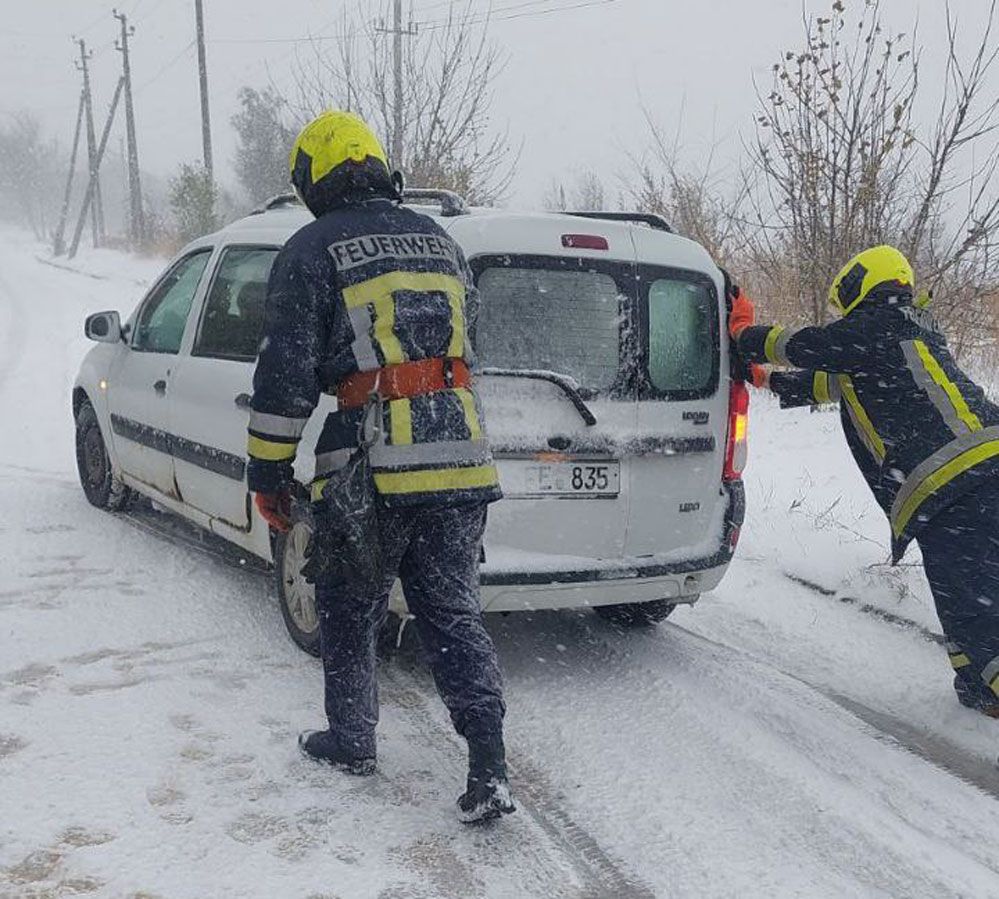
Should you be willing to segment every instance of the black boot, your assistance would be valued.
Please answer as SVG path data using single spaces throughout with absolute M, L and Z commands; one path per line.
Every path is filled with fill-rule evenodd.
M 323 762 L 349 774 L 359 776 L 366 776 L 374 774 L 376 769 L 376 759 L 373 752 L 369 754 L 348 751 L 343 748 L 333 732 L 327 731 L 304 731 L 299 736 L 299 747 L 304 754 L 317 761 Z
M 491 820 L 516 811 L 507 777 L 504 746 L 502 736 L 493 736 L 485 740 L 469 740 L 469 771 L 466 791 L 458 800 L 458 818 L 462 823 L 473 824 Z

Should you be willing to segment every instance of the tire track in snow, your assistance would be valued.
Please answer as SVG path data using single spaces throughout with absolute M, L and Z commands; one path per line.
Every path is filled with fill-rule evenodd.
M 5 392 L 10 377 L 18 368 L 24 352 L 25 341 L 24 320 L 19 299 L 6 280 L 0 274 L 0 295 L 6 299 L 0 306 L 6 313 L 6 325 L 0 328 L 3 332 L 3 346 L 0 350 L 0 392 Z
M 508 765 L 519 810 L 528 814 L 561 850 L 583 883 L 583 893 L 567 892 L 561 881 L 554 880 L 547 895 L 555 897 L 570 896 L 580 899 L 655 899 L 655 892 L 623 868 L 563 807 L 558 796 L 539 767 L 518 753 L 509 753 Z M 400 703 L 420 732 L 435 741 L 441 741 L 443 736 L 456 759 L 464 764 L 465 752 L 455 737 L 437 718 L 428 703 L 428 696 L 435 694 L 429 672 L 403 649 L 379 672 L 396 689 L 408 690 L 414 701 Z
M 766 659 L 727 643 L 709 638 L 674 623 L 669 626 L 693 639 L 768 668 L 799 683 L 829 700 L 861 721 L 879 740 L 911 753 L 937 768 L 999 800 L 999 768 L 992 766 L 990 762 L 964 750 L 936 734 L 923 730 L 888 713 L 877 710 L 853 698 L 773 665 Z
M 999 770 L 988 762 L 960 749 L 938 735 L 920 729 L 890 714 L 879 711 L 850 697 L 802 681 L 859 719 L 875 731 L 878 738 L 908 751 L 985 793 L 999 799 Z
M 999 760 L 992 766 L 988 761 L 963 750 L 938 735 L 921 729 L 891 714 L 877 710 L 849 696 L 812 683 L 792 674 L 787 674 L 828 698 L 875 730 L 879 738 L 909 751 L 928 762 L 999 800 Z M 861 612 L 877 620 L 918 635 L 928 641 L 942 646 L 945 642 L 944 636 L 912 620 L 853 597 L 844 595 L 802 577 L 785 572 L 785 576 L 793 582 L 817 594 L 857 608 Z
M 546 886 L 544 895 L 560 899 L 655 899 L 655 891 L 625 871 L 564 808 L 541 768 L 525 757 L 512 753 L 509 762 L 519 808 L 545 833 L 562 855 L 561 861 L 575 874 L 582 885 L 582 893 L 567 883 L 554 866 L 551 854 L 542 849 L 520 845 L 518 849 L 519 859 L 530 858 L 536 877 Z M 465 751 L 448 724 L 437 718 L 429 703 L 436 700 L 436 693 L 428 672 L 405 649 L 398 651 L 378 669 L 383 695 L 392 701 L 393 711 L 408 718 L 410 723 L 427 741 L 440 746 L 461 768 L 465 761 Z M 214 535 L 204 532 L 176 517 L 140 508 L 116 517 L 149 534 L 179 547 L 190 549 L 228 567 L 270 578 L 270 571 L 259 564 L 248 564 L 242 554 Z
M 784 572 L 784 576 L 794 583 L 824 597 L 834 599 L 842 604 L 853 606 L 866 615 L 904 630 L 916 632 L 929 641 L 943 646 L 946 641 L 944 636 L 910 619 L 848 595 L 843 594 L 801 576 Z

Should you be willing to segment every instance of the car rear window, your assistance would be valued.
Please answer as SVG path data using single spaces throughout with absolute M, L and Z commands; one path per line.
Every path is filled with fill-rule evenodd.
M 555 267 L 519 267 L 515 261 L 512 265 L 491 266 L 480 271 L 478 281 L 480 304 L 475 332 L 476 354 L 483 367 L 548 370 L 571 376 L 583 387 L 595 391 L 606 391 L 617 381 L 621 367 L 621 327 L 623 298 L 615 279 L 609 273 L 593 270 L 571 270 Z

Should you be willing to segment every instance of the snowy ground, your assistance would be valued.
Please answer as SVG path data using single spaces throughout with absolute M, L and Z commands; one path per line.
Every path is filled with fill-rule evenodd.
M 748 485 L 750 513 L 738 559 L 721 588 L 655 630 L 623 635 L 589 615 L 549 614 L 490 619 L 508 680 L 510 752 L 524 812 L 491 829 L 462 829 L 451 808 L 462 774 L 462 751 L 412 651 L 383 663 L 382 774 L 364 781 L 341 779 L 298 758 L 293 735 L 320 720 L 320 668 L 287 641 L 266 578 L 148 532 L 140 518 L 102 514 L 85 503 L 74 474 L 68 389 L 86 344 L 80 332 L 84 312 L 131 306 L 162 263 L 98 252 L 77 260 L 83 275 L 43 264 L 44 250 L 16 231 L 0 232 L 0 896 L 219 897 L 446 897 L 999 896 L 999 726 L 957 706 L 928 591 L 918 568 L 886 569 L 886 527 L 848 459 L 834 414 L 780 413 L 765 401 L 755 403 Z

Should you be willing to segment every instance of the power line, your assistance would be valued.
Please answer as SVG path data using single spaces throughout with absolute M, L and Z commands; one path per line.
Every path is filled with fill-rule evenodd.
M 458 24 L 478 24 L 537 17 L 615 3 L 619 0 L 584 0 L 573 4 L 528 11 L 514 12 L 510 15 L 499 15 L 499 13 L 521 10 L 525 7 L 536 5 L 546 0 L 529 0 L 531 1 L 498 8 L 491 12 L 461 20 L 441 19 L 417 23 L 421 30 L 437 30 Z M 305 43 L 315 41 L 345 41 L 354 37 L 360 32 L 356 28 L 340 34 L 321 34 L 290 38 L 213 38 L 209 43 L 245 44 L 272 44 Z
M 469 19 L 476 18 L 485 20 L 493 17 L 498 13 L 521 9 L 525 7 L 540 6 L 554 2 L 554 0 L 523 0 L 525 1 L 508 6 L 503 6 L 476 13 L 468 16 Z M 418 22 L 419 25 L 444 25 L 454 16 L 453 10 L 449 10 L 447 14 L 448 18 Z M 452 7 L 462 0 L 451 0 L 447 5 Z M 459 12 L 457 21 L 464 21 L 465 17 Z M 431 10 L 433 7 L 426 8 Z
M 99 25 L 106 23 L 106 11 L 102 13 L 88 24 L 80 28 L 74 30 L 74 34 L 82 35 L 92 30 Z
M 466 7 L 471 5 L 470 0 L 438 0 L 438 2 L 432 3 L 427 6 L 412 11 L 420 15 L 423 15 L 432 10 L 446 6 L 451 8 L 463 3 Z M 539 5 L 546 3 L 555 2 L 555 0 L 532 0 L 532 3 Z
M 320 40 L 325 41 L 344 41 L 356 36 L 359 32 L 355 29 L 350 31 L 334 35 L 310 35 L 302 37 L 288 38 L 210 38 L 207 43 L 224 44 L 288 44 L 303 43 Z
M 133 93 L 138 94 L 155 82 L 164 74 L 181 60 L 195 45 L 196 41 L 193 39 L 188 43 L 177 54 L 168 61 L 152 76 L 134 88 Z
M 470 25 L 539 17 L 564 12 L 611 4 L 619 0 L 583 0 L 583 2 L 563 6 L 516 13 L 509 15 L 497 15 L 489 13 L 482 14 L 479 18 L 462 19 L 458 24 L 465 24 Z M 420 23 L 421 30 L 438 30 L 450 27 L 457 23 L 453 21 L 446 20 L 436 22 Z M 506 7 L 496 11 L 501 12 L 514 9 L 519 7 Z M 530 5 L 532 4 L 520 4 L 520 6 Z

